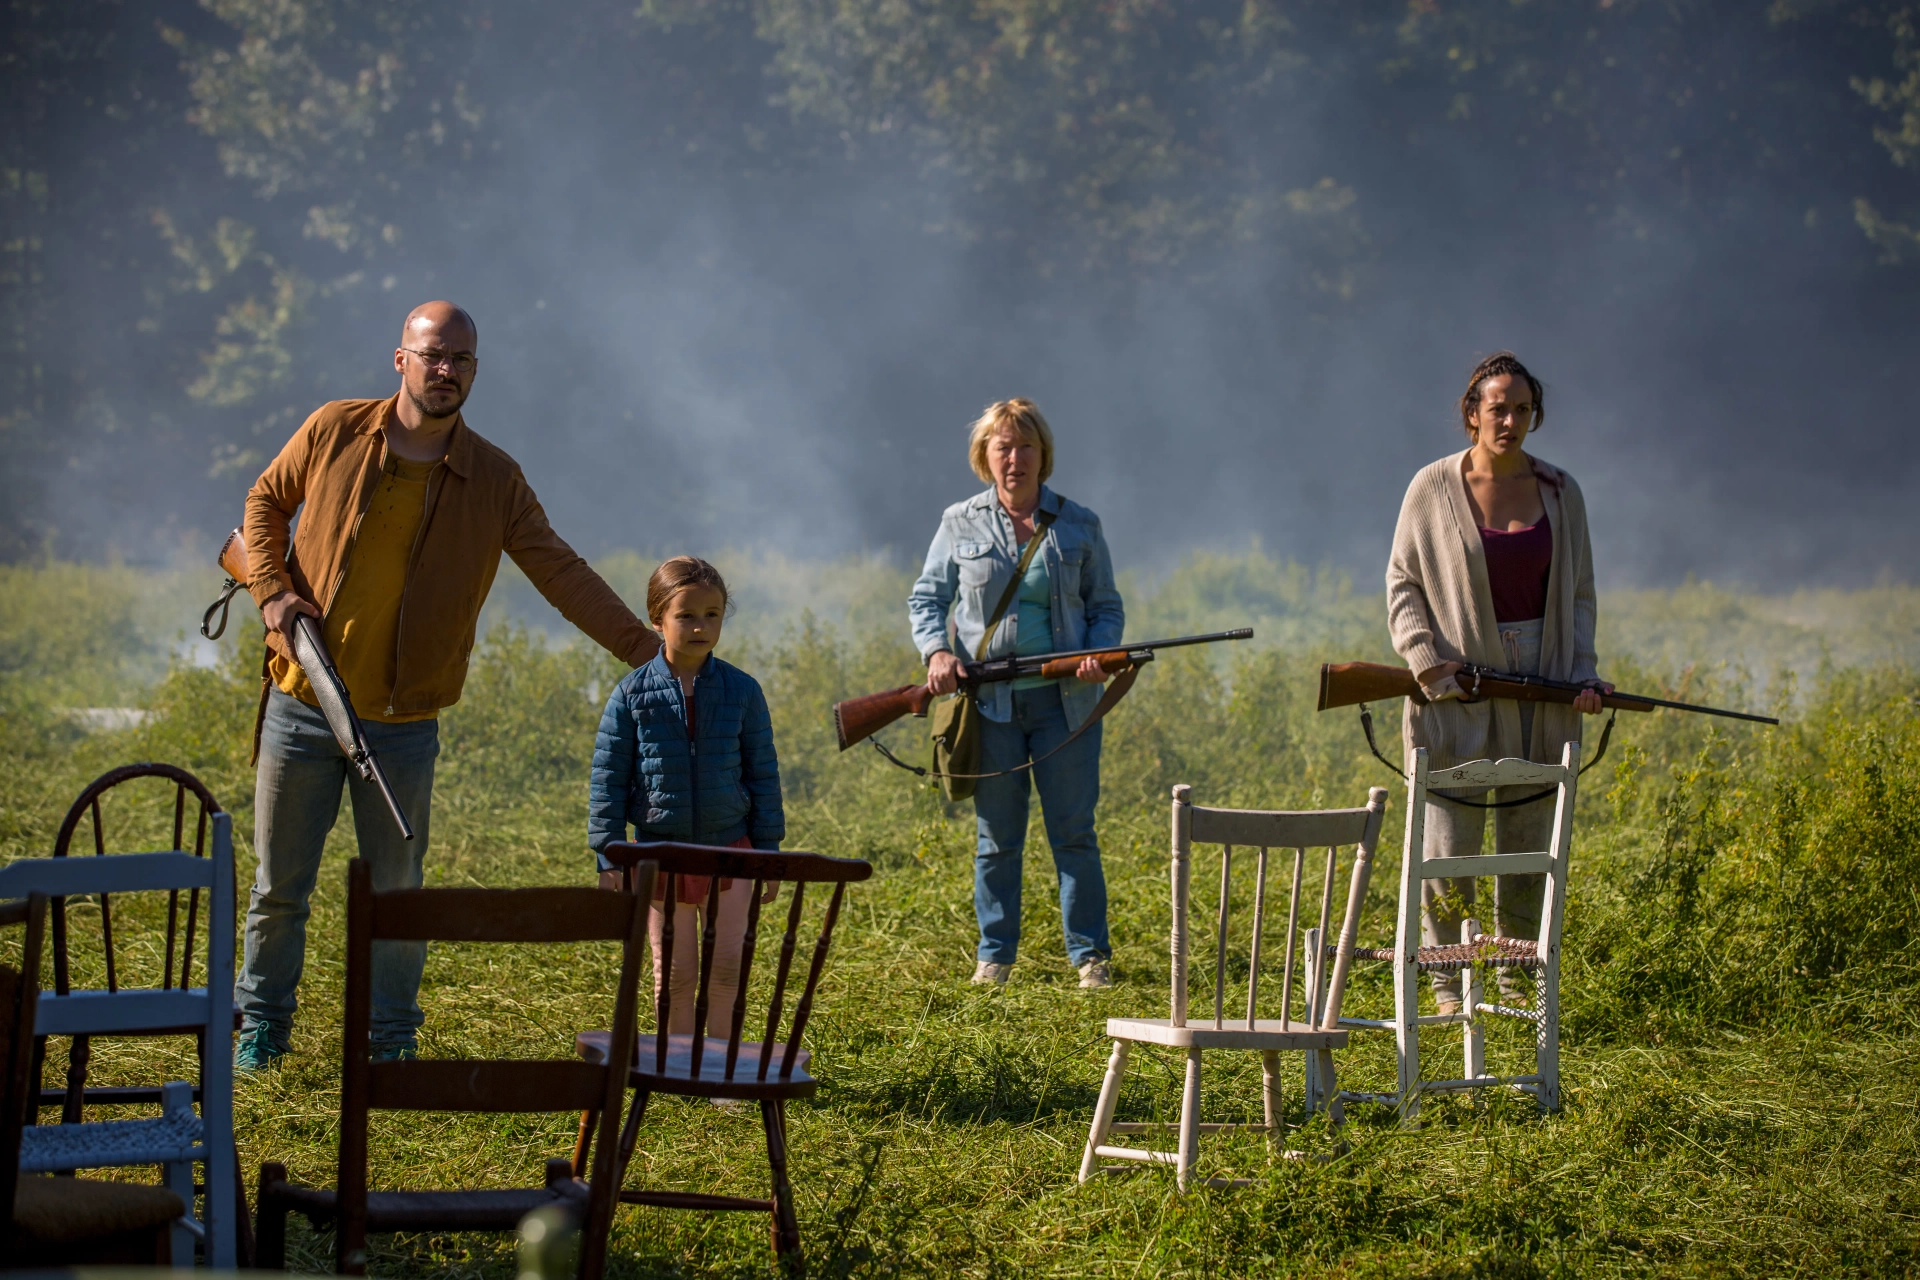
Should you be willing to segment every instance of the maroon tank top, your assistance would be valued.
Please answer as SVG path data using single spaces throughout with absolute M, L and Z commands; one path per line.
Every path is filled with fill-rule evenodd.
M 1497 622 L 1525 621 L 1544 617 L 1553 547 L 1552 530 L 1545 513 L 1534 525 L 1519 531 L 1480 529 Z

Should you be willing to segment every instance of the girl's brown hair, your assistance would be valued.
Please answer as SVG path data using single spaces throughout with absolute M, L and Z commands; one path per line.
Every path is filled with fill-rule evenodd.
M 649 578 L 646 603 L 649 621 L 657 628 L 676 594 L 687 587 L 709 587 L 720 591 L 726 610 L 731 610 L 732 602 L 730 593 L 720 572 L 710 562 L 691 556 L 677 556 L 664 561 Z
M 1502 350 L 1485 357 L 1474 368 L 1459 403 L 1463 427 L 1471 440 L 1475 435 L 1473 420 L 1481 401 L 1481 388 L 1486 380 L 1503 375 L 1522 379 L 1528 384 L 1533 398 L 1534 412 L 1530 430 L 1537 431 L 1545 419 L 1544 385 L 1533 376 L 1512 352 Z

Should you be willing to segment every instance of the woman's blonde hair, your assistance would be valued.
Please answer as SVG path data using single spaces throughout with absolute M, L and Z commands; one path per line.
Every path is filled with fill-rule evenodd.
M 1040 452 L 1039 479 L 1044 482 L 1053 472 L 1054 443 L 1050 427 L 1035 403 L 1024 397 L 992 403 L 971 425 L 969 439 L 969 461 L 974 472 L 982 481 L 993 482 L 987 462 L 987 451 L 990 440 L 1003 427 L 1010 428 L 1022 439 L 1038 445 Z

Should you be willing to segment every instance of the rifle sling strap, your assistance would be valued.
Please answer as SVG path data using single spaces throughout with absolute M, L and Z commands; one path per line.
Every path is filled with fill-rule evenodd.
M 1030 770 L 1068 747 L 1096 724 L 1125 697 L 1139 674 L 1140 666 L 1132 664 L 1117 674 L 1086 721 L 1053 749 L 1038 757 L 1009 769 L 977 774 L 941 774 L 934 770 L 910 764 L 900 759 L 874 736 L 866 740 L 890 762 L 920 777 L 948 777 L 975 780 L 995 778 Z
M 1518 807 L 1534 803 L 1554 794 L 1554 789 L 1550 788 L 1527 797 L 1497 802 L 1478 802 L 1446 795 L 1436 791 L 1429 791 L 1429 797 L 1459 806 L 1482 809 L 1500 809 Z M 1362 727 L 1370 750 L 1376 759 L 1391 770 L 1403 781 L 1407 780 L 1405 775 L 1382 755 L 1377 745 L 1369 704 L 1360 703 L 1360 716 Z M 1619 709 L 1615 708 L 1610 711 L 1596 754 L 1578 770 L 1581 776 L 1600 762 L 1607 752 Z

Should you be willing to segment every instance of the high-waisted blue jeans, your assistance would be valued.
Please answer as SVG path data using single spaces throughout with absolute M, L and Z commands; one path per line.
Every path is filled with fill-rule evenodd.
M 1038 786 L 1046 830 L 1057 874 L 1066 949 L 1074 966 L 1110 955 L 1104 874 L 1093 822 L 1099 794 L 1099 761 L 1102 726 L 1097 724 L 1067 748 L 1030 771 L 980 781 L 976 786 L 977 847 L 975 873 L 975 904 L 980 933 L 977 955 L 980 961 L 1013 964 L 1020 937 L 1023 853 L 1029 813 L 1030 776 Z M 1043 756 L 1060 744 L 1069 734 L 1057 686 L 1013 690 L 1013 718 L 1006 724 L 982 718 L 981 773 L 994 772 Z
M 430 808 L 438 739 L 437 719 L 395 724 L 364 721 L 366 735 L 416 833 L 413 842 L 403 841 L 376 786 L 363 780 L 340 750 L 319 710 L 275 688 L 269 694 L 256 780 L 256 848 L 259 864 L 247 911 L 242 970 L 236 982 L 236 997 L 248 1027 L 265 1024 L 276 1047 L 286 1048 L 296 1009 L 296 993 L 303 971 L 310 898 L 319 873 L 325 841 L 337 818 L 343 784 L 351 794 L 359 855 L 370 862 L 375 890 L 419 887 L 430 828 Z M 371 1039 L 376 1046 L 412 1046 L 423 1017 L 417 998 L 427 950 L 424 942 L 378 942 L 372 948 Z

